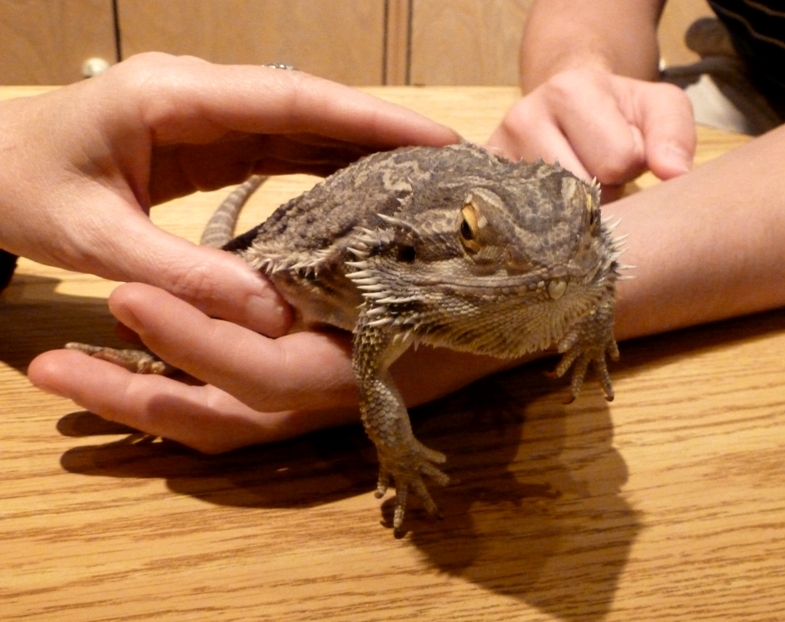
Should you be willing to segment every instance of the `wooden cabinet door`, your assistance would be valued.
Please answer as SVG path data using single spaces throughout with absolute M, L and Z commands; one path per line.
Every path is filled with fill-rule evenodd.
M 514 85 L 518 83 L 518 45 L 530 0 L 166 0 L 0 0 L 0 84 L 63 84 L 81 79 L 84 60 L 96 56 L 111 63 L 141 51 L 157 50 L 177 54 L 190 54 L 220 63 L 287 63 L 315 74 L 349 84 Z M 660 29 L 662 57 L 669 66 L 696 60 L 682 43 L 688 25 L 699 16 L 712 14 L 704 0 L 672 0 L 666 4 Z
M 533 0 L 411 0 L 408 82 L 412 84 L 438 85 L 518 85 L 518 51 L 525 18 Z M 667 2 L 660 26 L 659 35 L 662 57 L 668 65 L 691 63 L 698 58 L 684 45 L 684 36 L 689 25 L 699 17 L 712 14 L 705 0 L 673 0 Z
M 438 85 L 518 85 L 518 51 L 526 13 L 533 0 L 413 0 L 411 21 L 410 80 L 411 84 Z
M 121 52 L 124 58 L 138 52 L 155 50 L 178 54 L 194 55 L 213 62 L 258 64 L 275 63 L 291 64 L 304 71 L 346 83 L 374 85 L 382 84 L 384 71 L 385 19 L 385 0 L 175 0 L 164 2 L 157 0 L 117 0 Z
M 61 84 L 73 82 L 82 79 L 82 65 L 89 57 L 101 57 L 111 63 L 117 60 L 112 0 L 1 0 L 0 5 L 0 85 Z

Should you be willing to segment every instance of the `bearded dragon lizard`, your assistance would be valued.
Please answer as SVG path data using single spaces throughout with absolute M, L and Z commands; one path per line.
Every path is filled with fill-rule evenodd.
M 267 221 L 223 245 L 221 231 L 230 230 L 240 206 L 262 181 L 254 176 L 238 188 L 218 210 L 218 236 L 224 249 L 237 255 L 265 274 L 297 311 L 304 325 L 331 325 L 353 332 L 353 369 L 359 391 L 359 406 L 364 427 L 377 449 L 380 467 L 376 496 L 381 498 L 393 481 L 395 486 L 394 534 L 400 535 L 409 491 L 421 499 L 429 513 L 438 513 L 423 477 L 445 484 L 449 478 L 438 466 L 446 456 L 419 443 L 412 431 L 406 407 L 388 369 L 409 347 L 419 343 L 497 357 L 518 357 L 556 345 L 563 356 L 554 373 L 559 377 L 574 365 L 571 386 L 573 398 L 580 392 L 589 364 L 593 364 L 608 400 L 614 399 L 605 356 L 619 357 L 613 334 L 614 300 L 620 250 L 608 223 L 601 218 L 598 184 L 581 181 L 565 169 L 543 163 L 512 162 L 465 143 L 442 148 L 412 147 L 367 156 L 277 209 Z M 105 349 L 71 345 L 113 361 L 113 354 Z M 215 225 L 202 241 L 215 244 Z

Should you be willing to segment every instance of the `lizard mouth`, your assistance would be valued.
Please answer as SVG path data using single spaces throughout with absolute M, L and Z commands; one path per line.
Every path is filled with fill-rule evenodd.
M 416 283 L 419 288 L 431 289 L 461 296 L 491 296 L 495 298 L 504 297 L 516 298 L 536 296 L 538 298 L 557 300 L 561 299 L 569 289 L 574 280 L 564 276 L 555 276 L 544 278 L 537 275 L 530 275 L 526 277 L 494 277 L 481 279 L 477 281 L 470 279 L 429 279 Z
M 564 336 L 569 326 L 591 309 L 595 302 L 590 297 L 567 301 L 554 301 L 543 294 L 539 299 L 523 301 L 511 299 L 502 302 L 495 300 L 490 307 L 477 306 L 470 312 L 464 309 L 464 315 L 459 317 L 446 317 L 437 310 L 420 310 L 398 316 L 395 308 L 388 310 L 394 318 L 389 323 L 404 331 L 409 330 L 416 341 L 434 346 L 444 346 L 459 350 L 501 358 L 516 358 L 534 352 L 547 350 L 559 342 Z

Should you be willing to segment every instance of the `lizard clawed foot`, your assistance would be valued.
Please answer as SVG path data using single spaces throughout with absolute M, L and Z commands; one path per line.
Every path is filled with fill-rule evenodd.
M 553 371 L 548 373 L 548 377 L 557 378 L 561 377 L 574 365 L 571 381 L 571 396 L 564 402 L 567 404 L 571 403 L 579 396 L 590 364 L 592 365 L 596 372 L 607 401 L 613 401 L 615 395 L 607 366 L 606 355 L 613 361 L 619 360 L 619 350 L 616 341 L 612 338 L 601 347 L 583 348 L 580 343 L 572 342 L 561 343 L 559 349 L 563 353 L 563 357 Z
M 118 365 L 135 373 L 148 374 L 168 375 L 174 372 L 175 368 L 171 366 L 143 350 L 127 349 L 117 349 L 74 342 L 66 343 L 65 348 L 80 351 L 89 355 Z
M 619 350 L 613 334 L 613 304 L 606 303 L 601 305 L 566 332 L 558 344 L 558 351 L 564 355 L 554 371 L 548 376 L 557 378 L 562 376 L 574 365 L 571 381 L 571 397 L 564 402 L 568 404 L 575 400 L 580 394 L 590 363 L 595 370 L 607 401 L 614 400 L 614 392 L 607 366 L 606 356 L 615 361 L 619 359 Z
M 422 502 L 428 513 L 441 518 L 436 505 L 429 493 L 423 479 L 424 475 L 441 485 L 446 485 L 450 478 L 433 463 L 440 464 L 446 462 L 446 456 L 440 452 L 434 451 L 417 442 L 417 450 L 402 456 L 398 456 L 388 459 L 380 459 L 381 463 L 377 488 L 375 495 L 378 499 L 384 496 L 392 480 L 394 480 L 396 495 L 393 523 L 394 537 L 399 538 L 403 536 L 402 528 L 409 492 L 414 493 Z

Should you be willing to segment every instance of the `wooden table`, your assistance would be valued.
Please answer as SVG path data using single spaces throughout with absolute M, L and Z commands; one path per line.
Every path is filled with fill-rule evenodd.
M 297 621 L 301 620 L 610 621 L 780 620 L 785 613 L 785 388 L 785 310 L 622 344 L 623 362 L 612 367 L 618 399 L 609 405 L 593 387 L 574 405 L 563 406 L 564 384 L 543 380 L 540 362 L 482 382 L 415 414 L 416 433 L 428 445 L 447 452 L 452 485 L 434 491 L 446 519 L 433 521 L 415 507 L 408 513 L 409 534 L 400 542 L 378 523 L 392 511 L 388 499 L 381 509 L 371 493 L 376 475 L 374 451 L 359 427 L 324 432 L 282 444 L 208 458 L 167 442 L 149 442 L 29 386 L 23 372 L 34 355 L 70 340 L 111 343 L 114 324 L 104 305 L 111 283 L 22 261 L 15 281 L 0 300 L 0 620 Z M 484 140 L 517 94 L 508 88 L 399 88 L 373 91 L 421 110 L 459 129 L 469 139 Z M 222 192 L 194 196 L 153 212 L 162 226 L 194 239 Z M 312 181 L 298 176 L 271 182 L 245 216 L 247 225 Z M 711 158 L 745 139 L 701 128 L 700 160 Z M 6 96 L 30 91 L 5 88 Z

